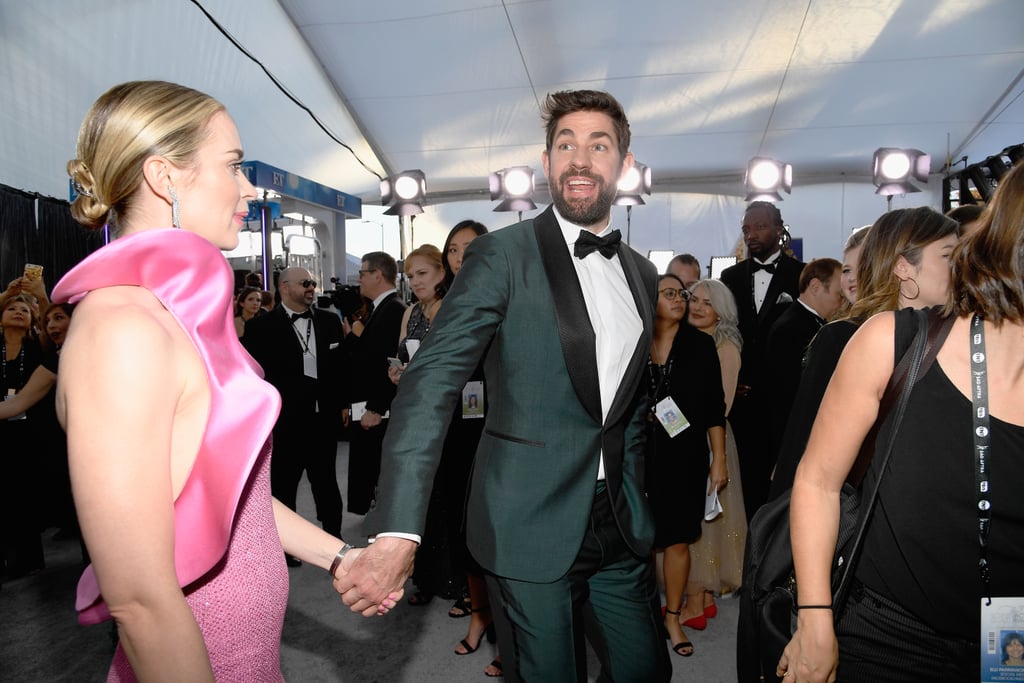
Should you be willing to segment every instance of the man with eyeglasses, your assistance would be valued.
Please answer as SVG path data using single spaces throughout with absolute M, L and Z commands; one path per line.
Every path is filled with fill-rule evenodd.
M 269 313 L 249 320 L 246 325 L 243 344 L 263 369 L 266 380 L 277 388 L 282 398 L 282 407 L 273 431 L 273 454 L 271 468 L 272 495 L 294 511 L 298 486 L 304 471 L 309 479 L 318 519 L 326 531 L 340 537 L 342 517 L 342 500 L 336 478 L 337 441 L 342 422 L 343 382 L 343 331 L 339 316 L 312 307 L 316 294 L 317 283 L 306 269 L 292 267 L 282 270 L 277 280 L 281 303 Z M 287 557 L 289 566 L 298 566 L 299 560 Z
M 397 357 L 398 343 L 405 306 L 396 290 L 397 262 L 386 252 L 371 252 L 363 256 L 359 274 L 360 294 L 371 303 L 366 320 L 354 319 L 345 343 L 349 366 L 348 402 L 352 412 L 345 411 L 345 424 L 351 423 L 348 474 L 348 511 L 357 514 L 366 514 L 371 507 L 380 471 L 381 449 L 388 422 L 387 416 L 397 389 L 388 376 L 388 357 Z

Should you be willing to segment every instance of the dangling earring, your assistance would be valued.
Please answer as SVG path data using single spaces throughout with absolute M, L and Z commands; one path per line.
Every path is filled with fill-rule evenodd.
M 910 301 L 916 300 L 920 295 L 920 287 L 914 278 L 908 276 L 905 280 L 897 278 L 900 282 L 899 289 L 899 293 L 905 300 Z M 915 288 L 915 294 L 912 296 L 907 295 L 903 290 L 903 283 L 909 282 L 913 284 Z
M 172 200 L 172 226 L 177 229 L 181 229 L 180 214 L 180 203 L 173 186 L 168 186 L 168 190 Z

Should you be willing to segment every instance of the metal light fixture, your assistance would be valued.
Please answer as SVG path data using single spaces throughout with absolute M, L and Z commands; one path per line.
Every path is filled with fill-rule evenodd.
M 513 211 L 521 212 L 538 208 L 532 198 L 535 190 L 534 173 L 533 169 L 527 166 L 516 166 L 499 170 L 489 175 L 489 182 L 490 198 L 503 200 L 492 210 L 496 212 Z
M 628 207 L 645 204 L 642 194 L 650 195 L 652 188 L 652 173 L 650 167 L 640 162 L 634 162 L 633 166 L 622 176 L 617 185 L 617 195 L 612 204 Z
M 382 205 L 391 205 L 384 213 L 386 215 L 412 216 L 423 212 L 422 204 L 425 200 L 426 192 L 425 174 L 420 170 L 408 170 L 382 180 L 380 185 L 382 200 Z
M 627 219 L 626 243 L 631 245 L 631 215 L 632 207 L 638 205 L 644 205 L 643 194 L 651 195 L 652 185 L 652 173 L 650 167 L 640 162 L 634 161 L 633 166 L 626 171 L 617 183 L 617 193 L 612 205 L 626 206 Z
M 913 180 L 927 183 L 930 170 L 930 155 L 915 149 L 879 148 L 874 152 L 873 167 L 873 181 L 876 186 L 876 194 L 882 194 L 890 197 L 895 194 L 905 194 L 921 191 L 909 181 Z
M 792 166 L 767 157 L 754 157 L 748 163 L 744 181 L 747 193 L 745 201 L 749 202 L 761 200 L 766 201 L 782 201 L 781 190 L 791 195 L 792 187 Z

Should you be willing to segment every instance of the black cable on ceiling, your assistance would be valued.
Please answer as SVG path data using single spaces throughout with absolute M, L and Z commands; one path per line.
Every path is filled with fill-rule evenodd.
M 191 0 L 200 10 L 220 33 L 224 35 L 237 49 L 261 68 L 275 86 L 290 100 L 309 115 L 317 125 L 327 136 L 350 152 L 360 165 L 379 180 L 383 180 L 382 176 L 366 164 L 359 156 L 352 147 L 340 139 L 322 123 L 313 111 L 296 97 L 269 71 L 265 65 L 252 54 L 242 45 L 208 12 L 198 0 Z

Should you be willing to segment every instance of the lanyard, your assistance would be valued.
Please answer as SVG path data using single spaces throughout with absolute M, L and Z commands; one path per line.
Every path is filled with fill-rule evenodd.
M 971 339 L 970 350 L 972 385 L 974 457 L 976 470 L 976 483 L 979 537 L 979 569 L 984 587 L 984 594 L 991 605 L 990 569 L 987 557 L 987 541 L 991 520 L 991 507 L 989 471 L 989 459 L 990 437 L 987 386 L 987 366 L 985 352 L 984 329 L 984 319 L 978 314 L 974 314 L 971 325 Z
M 293 328 L 300 342 L 303 346 L 303 355 L 313 355 L 310 346 L 310 341 L 312 325 L 312 318 L 306 318 L 307 325 L 306 330 L 305 339 L 303 339 L 295 324 L 296 320 L 292 322 Z
M 0 371 L 5 382 L 7 377 L 6 341 L 0 332 Z M 19 363 L 17 380 L 12 381 L 24 382 L 24 371 L 25 343 L 23 339 L 18 356 Z M 14 388 L 21 388 L 19 387 L 11 387 Z

